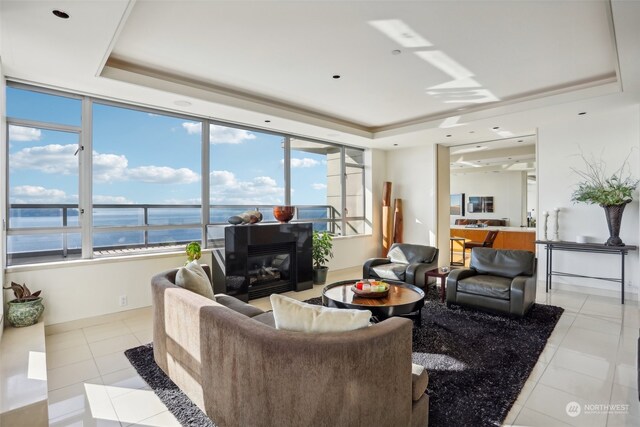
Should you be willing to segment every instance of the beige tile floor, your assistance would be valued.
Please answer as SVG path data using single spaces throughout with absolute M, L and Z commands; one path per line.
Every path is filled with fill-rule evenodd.
M 640 320 L 637 302 L 629 301 L 623 307 L 617 299 L 556 290 L 546 295 L 543 288 L 538 293 L 538 302 L 562 306 L 565 310 L 545 349 L 505 421 L 505 425 L 534 426 L 640 426 L 640 412 L 636 379 L 636 349 Z M 179 426 L 178 422 L 128 363 L 122 351 L 151 341 L 151 311 L 147 308 L 126 313 L 114 318 L 96 318 L 77 323 L 49 327 L 46 340 L 49 387 L 49 413 L 51 426 Z M 566 407 L 569 402 L 591 405 L 621 404 L 629 407 L 621 413 L 609 413 L 594 407 L 589 415 L 584 412 L 575 417 L 567 416 Z M 328 281 L 336 281 L 360 276 L 360 268 L 331 272 Z M 322 286 L 315 286 L 312 290 L 288 294 L 301 300 L 320 295 Z M 262 309 L 270 309 L 268 297 L 251 302 Z

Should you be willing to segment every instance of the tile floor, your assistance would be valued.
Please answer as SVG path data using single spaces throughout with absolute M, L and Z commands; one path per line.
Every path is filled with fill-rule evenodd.
M 546 295 L 543 288 L 538 293 L 538 302 L 562 306 L 565 310 L 544 351 L 505 421 L 505 425 L 550 427 L 555 426 L 640 426 L 640 409 L 636 379 L 636 350 L 640 320 L 637 302 L 629 301 L 623 307 L 617 299 L 556 290 Z M 123 354 L 123 350 L 151 342 L 151 310 L 147 308 L 122 315 L 116 320 L 89 319 L 81 324 L 56 325 L 48 328 L 46 340 L 49 387 L 49 414 L 51 426 L 179 426 L 178 422 L 137 374 Z M 360 276 L 359 268 L 330 273 L 329 282 Z M 312 290 L 289 294 L 300 300 L 318 296 L 323 286 L 315 286 Z M 604 405 L 608 404 L 629 405 L 617 413 L 604 411 L 596 406 L 587 407 L 583 405 Z M 568 416 L 566 408 L 570 401 L 581 405 L 582 413 L 574 417 Z M 251 302 L 262 309 L 270 309 L 268 297 Z

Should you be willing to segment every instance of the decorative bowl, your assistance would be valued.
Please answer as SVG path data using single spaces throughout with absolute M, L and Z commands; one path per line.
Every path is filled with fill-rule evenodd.
M 357 297 L 366 298 L 383 298 L 388 296 L 390 287 L 388 284 L 384 283 L 386 285 L 386 289 L 383 291 L 366 291 L 358 289 L 354 284 L 351 289 Z
M 294 217 L 295 211 L 295 206 L 273 206 L 273 215 L 279 222 L 283 223 L 287 223 Z

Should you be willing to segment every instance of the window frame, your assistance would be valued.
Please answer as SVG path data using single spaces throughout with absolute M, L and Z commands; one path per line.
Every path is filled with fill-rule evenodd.
M 345 154 L 347 149 L 354 149 L 365 153 L 366 149 L 286 132 L 282 132 L 195 115 L 136 104 L 26 84 L 7 80 L 6 87 L 81 100 L 81 126 L 68 125 L 16 118 L 7 116 L 5 122 L 5 134 L 7 143 L 4 152 L 7 166 L 5 172 L 5 213 L 7 220 L 2 238 L 6 245 L 9 236 L 20 235 L 61 233 L 65 242 L 68 233 L 80 233 L 81 243 L 81 259 L 89 259 L 98 258 L 93 243 L 93 232 L 111 229 L 120 229 L 124 227 L 95 227 L 93 223 L 93 208 L 107 207 L 93 202 L 93 104 L 122 108 L 201 123 L 201 205 L 170 205 L 174 207 L 201 207 L 201 223 L 181 226 L 159 225 L 146 224 L 126 227 L 130 231 L 143 230 L 146 235 L 149 230 L 161 229 L 200 228 L 203 248 L 209 248 L 210 227 L 224 224 L 212 222 L 210 217 L 212 208 L 223 206 L 234 207 L 238 205 L 211 205 L 210 192 L 211 143 L 209 130 L 211 125 L 216 125 L 263 133 L 282 137 L 284 141 L 284 198 L 286 206 L 291 203 L 291 142 L 293 138 L 340 148 L 341 204 L 341 215 L 339 219 L 298 220 L 297 213 L 292 222 L 306 222 L 311 221 L 332 223 L 331 230 L 335 230 L 336 222 L 340 223 L 340 236 L 347 236 L 346 231 L 349 221 L 366 221 L 366 165 L 346 162 Z M 79 225 L 71 227 L 11 228 L 10 223 L 11 204 L 9 200 L 11 163 L 9 159 L 9 129 L 11 125 L 37 128 L 47 130 L 78 133 L 79 158 L 78 163 L 78 196 Z M 346 216 L 346 173 L 347 167 L 362 169 L 362 208 L 363 216 Z M 14 263 L 9 264 L 9 258 L 16 255 L 8 253 L 8 247 L 4 257 L 8 265 L 18 265 Z M 45 262 L 50 260 L 39 260 L 40 256 L 33 256 L 29 263 Z M 160 207 L 165 205 L 134 204 L 130 207 L 156 206 Z M 321 206 L 325 205 L 295 205 L 302 208 Z M 66 260 L 66 245 L 62 251 L 62 259 Z M 161 245 L 155 245 L 147 249 L 161 249 Z M 364 232 L 355 235 L 367 235 L 366 227 Z M 251 208 L 251 205 L 242 205 L 243 208 Z M 274 205 L 261 205 L 266 208 Z M 44 204 L 54 206 L 62 204 Z M 264 221 L 269 223 L 278 221 Z

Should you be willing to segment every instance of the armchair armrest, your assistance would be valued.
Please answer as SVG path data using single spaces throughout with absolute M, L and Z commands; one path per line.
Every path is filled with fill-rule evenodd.
M 389 258 L 371 258 L 366 261 L 363 265 L 363 276 L 361 276 L 365 279 L 370 278 L 370 269 L 375 266 L 378 265 L 386 264 L 391 262 Z
M 432 262 L 426 262 L 409 264 L 405 272 L 405 282 L 412 284 L 419 287 L 424 288 L 426 284 L 425 277 L 425 272 L 431 270 L 438 268 L 438 261 L 436 256 Z
M 478 274 L 477 270 L 473 269 L 455 269 L 450 272 L 447 278 L 446 287 L 446 296 L 447 304 L 453 303 L 457 303 L 457 285 L 458 281 L 470 277 L 474 276 Z
M 537 277 L 535 274 L 532 276 L 517 276 L 512 280 L 510 292 L 510 314 L 521 317 L 524 316 L 535 302 L 536 294 Z

